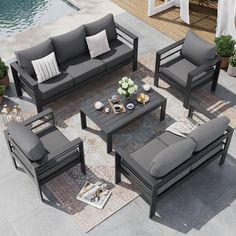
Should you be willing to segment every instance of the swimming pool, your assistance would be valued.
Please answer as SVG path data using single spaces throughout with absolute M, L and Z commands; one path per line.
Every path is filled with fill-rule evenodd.
M 79 10 L 79 9 L 75 7 L 68 2 L 64 0 L 0 0 L 0 39 L 7 38 L 5 37 L 11 36 L 20 32 L 26 31 L 32 28 L 42 25 L 60 18 L 63 16 L 71 14 Z

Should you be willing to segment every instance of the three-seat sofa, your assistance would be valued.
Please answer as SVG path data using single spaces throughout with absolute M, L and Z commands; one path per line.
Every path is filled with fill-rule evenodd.
M 112 14 L 109 14 L 94 22 L 83 25 L 69 32 L 49 39 L 36 46 L 30 48 L 15 52 L 17 61 L 11 63 L 11 68 L 18 98 L 22 96 L 22 88 L 34 100 L 37 107 L 38 112 L 42 111 L 44 105 L 64 95 L 77 87 L 79 87 L 91 80 L 99 78 L 105 74 L 117 69 L 132 62 L 133 64 L 133 70 L 137 70 L 138 37 L 126 29 L 115 22 Z M 55 52 L 56 58 L 61 74 L 41 83 L 38 82 L 32 63 L 32 61 L 42 58 L 53 52 Z M 107 37 L 111 50 L 93 59 L 91 59 L 86 42 L 86 36 L 94 35 L 105 29 L 106 31 Z

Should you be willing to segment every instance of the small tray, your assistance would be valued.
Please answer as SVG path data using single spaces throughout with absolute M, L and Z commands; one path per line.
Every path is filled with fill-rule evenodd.
M 108 99 L 110 105 L 114 113 L 117 114 L 126 112 L 126 110 L 123 104 L 124 103 L 119 103 L 122 107 L 120 111 L 117 112 L 116 110 L 115 112 L 114 105 L 111 100 L 112 99 Z

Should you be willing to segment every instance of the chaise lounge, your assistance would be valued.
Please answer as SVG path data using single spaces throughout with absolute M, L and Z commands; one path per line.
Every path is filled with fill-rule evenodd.
M 133 70 L 137 70 L 138 41 L 138 37 L 115 22 L 112 14 L 109 14 L 104 17 L 94 22 L 83 25 L 68 33 L 53 37 L 36 46 L 16 52 L 17 61 L 11 63 L 11 68 L 18 98 L 22 96 L 22 89 L 33 99 L 37 107 L 38 112 L 42 111 L 44 105 L 68 93 L 75 88 L 79 87 L 106 74 L 132 62 L 133 64 Z M 54 51 L 61 74 L 42 83 L 38 81 L 36 76 L 32 61 L 45 57 Z M 86 42 L 86 37 L 95 35 L 104 30 L 105 29 L 110 48 L 111 50 L 97 57 L 93 58 L 90 57 L 88 48 Z
M 220 165 L 224 164 L 230 142 L 232 136 L 233 130 L 229 125 L 229 119 L 226 117 L 220 117 L 216 118 L 211 114 L 197 105 L 190 104 L 189 113 L 189 118 L 197 117 L 199 119 L 203 119 L 202 115 L 199 115 L 199 112 L 212 120 L 206 122 L 192 131 L 188 137 L 182 137 L 165 130 L 165 132 L 136 151 L 130 154 L 125 151 L 119 146 L 115 147 L 115 161 L 116 165 L 115 170 L 115 181 L 117 185 L 121 180 L 121 174 L 125 175 L 130 181 L 135 183 L 141 191 L 145 199 L 150 203 L 150 209 L 149 216 L 150 218 L 154 216 L 156 209 L 156 203 L 159 197 L 166 193 L 178 184 L 218 158 L 220 158 Z

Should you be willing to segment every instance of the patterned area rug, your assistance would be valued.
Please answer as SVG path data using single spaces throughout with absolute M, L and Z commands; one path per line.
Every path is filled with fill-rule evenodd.
M 88 118 L 88 129 L 84 130 L 81 129 L 79 110 L 79 104 L 84 100 L 92 96 L 97 96 L 103 92 L 104 88 L 111 86 L 117 86 L 119 79 L 124 76 L 129 76 L 135 80 L 142 80 L 148 82 L 153 83 L 153 77 L 154 63 L 155 59 L 153 55 L 147 55 L 139 59 L 139 67 L 137 71 L 133 73 L 130 65 L 123 68 L 95 81 L 93 81 L 81 88 L 48 105 L 54 111 L 57 126 L 65 135 L 68 139 L 72 140 L 79 136 L 84 141 L 85 157 L 87 168 L 87 176 L 82 176 L 79 165 L 74 167 L 48 183 L 47 187 L 59 203 L 61 207 L 74 217 L 84 231 L 87 232 L 96 226 L 133 200 L 139 195 L 135 188 L 130 182 L 123 178 L 120 185 L 114 185 L 114 154 L 109 156 L 106 152 L 106 144 L 103 139 L 103 135 L 99 128 L 92 122 Z M 114 145 L 119 145 L 129 152 L 136 150 L 153 138 L 173 122 L 187 116 L 187 110 L 183 108 L 182 101 L 182 95 L 162 81 L 159 88 L 155 88 L 160 93 L 167 98 L 167 112 L 166 119 L 160 123 L 159 118 L 159 110 L 155 111 L 136 121 L 126 127 L 113 136 L 113 141 Z M 86 181 L 95 182 L 99 181 L 107 183 L 108 187 L 112 192 L 112 195 L 102 211 L 76 200 L 77 195 Z M 234 108 L 231 108 L 227 102 L 220 100 L 205 89 L 200 89 L 194 95 L 194 99 L 200 104 L 209 110 L 221 115 L 224 114 L 230 118 L 232 122 L 235 120 L 236 112 Z M 35 110 L 24 115 L 26 118 L 33 115 L 37 112 Z M 230 124 L 234 127 L 235 123 Z

